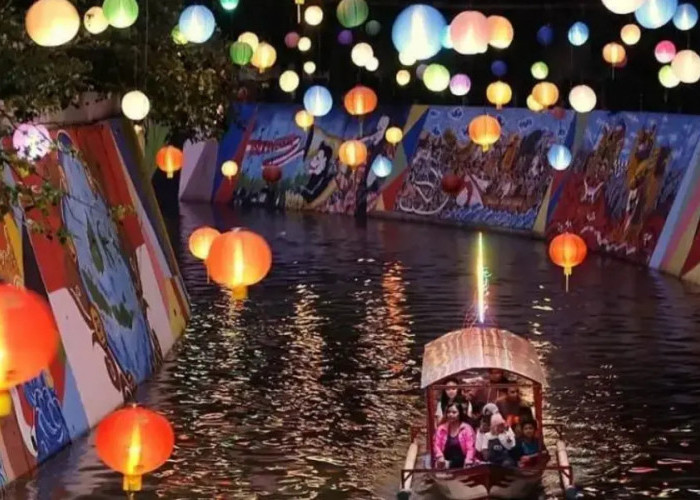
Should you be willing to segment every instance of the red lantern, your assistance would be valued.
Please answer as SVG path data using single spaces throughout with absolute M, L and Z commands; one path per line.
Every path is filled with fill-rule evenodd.
M 376 109 L 378 102 L 377 94 L 371 89 L 365 86 L 357 85 L 350 90 L 345 96 L 344 101 L 344 105 L 347 112 L 351 115 L 360 116 L 370 113 Z
M 98 425 L 95 440 L 98 456 L 109 468 L 124 474 L 123 489 L 127 491 L 139 491 L 141 487 L 141 476 L 158 468 L 166 462 L 172 453 L 175 439 L 171 424 L 165 417 L 153 411 L 134 405 L 116 411 L 109 415 Z
M 269 184 L 274 184 L 280 180 L 282 176 L 282 172 L 281 168 L 277 165 L 264 165 L 262 171 L 262 176 L 265 181 Z
M 57 351 L 59 339 L 58 332 L 51 308 L 41 296 L 29 290 L 9 285 L 1 284 L 0 289 L 0 415 L 4 416 L 10 414 L 12 403 L 8 390 L 37 376 L 51 363 Z
M 569 277 L 572 273 L 572 269 L 583 262 L 587 254 L 587 248 L 584 240 L 576 234 L 566 232 L 557 236 L 550 242 L 549 253 L 551 260 L 557 265 L 563 268 L 566 279 L 566 289 L 568 292 L 568 285 Z
M 158 168 L 166 173 L 168 179 L 173 178 L 175 171 L 179 171 L 182 167 L 184 159 L 183 152 L 179 149 L 173 146 L 163 146 L 157 153 L 156 158 L 156 164 Z
M 462 178 L 454 173 L 449 172 L 442 176 L 441 185 L 444 192 L 450 195 L 455 196 L 459 193 L 462 188 Z

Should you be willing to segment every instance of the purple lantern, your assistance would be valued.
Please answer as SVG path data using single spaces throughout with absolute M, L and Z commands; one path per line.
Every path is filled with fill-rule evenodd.
M 342 45 L 350 45 L 353 41 L 353 36 L 351 31 L 349 30 L 344 30 L 340 31 L 337 38 L 338 42 Z
M 20 158 L 36 161 L 45 156 L 51 150 L 52 142 L 48 131 L 44 125 L 20 124 L 13 133 L 12 140 L 13 146 Z
M 288 48 L 293 49 L 297 47 L 298 42 L 300 38 L 299 34 L 295 32 L 290 32 L 288 33 L 287 33 L 284 39 L 285 44 Z
M 450 81 L 449 86 L 451 93 L 456 96 L 462 96 L 466 95 L 469 91 L 471 87 L 471 82 L 469 78 L 466 74 L 456 74 L 452 76 Z

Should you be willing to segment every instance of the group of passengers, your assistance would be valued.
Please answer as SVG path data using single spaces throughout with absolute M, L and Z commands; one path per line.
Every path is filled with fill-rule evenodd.
M 508 381 L 501 370 L 490 370 L 488 381 L 474 383 L 473 378 L 469 383 L 469 389 L 460 389 L 458 380 L 453 378 L 446 381 L 436 411 L 438 425 L 433 442 L 438 468 L 460 468 L 479 462 L 487 462 L 508 467 L 526 467 L 533 464 L 543 451 L 537 423 L 532 412 L 531 405 L 522 398 L 518 386 Z

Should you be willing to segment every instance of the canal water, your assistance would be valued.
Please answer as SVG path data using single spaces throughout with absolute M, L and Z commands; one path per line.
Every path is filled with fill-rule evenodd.
M 176 428 L 177 444 L 172 458 L 162 469 L 146 477 L 140 498 L 250 499 L 254 498 L 335 499 L 393 498 L 409 440 L 409 426 L 422 420 L 423 402 L 418 388 L 422 348 L 429 341 L 464 324 L 473 301 L 476 233 L 463 229 L 374 219 L 363 225 L 346 216 L 217 211 L 208 206 L 182 206 L 180 219 L 172 221 L 174 243 L 192 302 L 192 323 L 160 373 L 138 392 L 138 400 L 166 414 Z M 543 242 L 513 236 L 485 234 L 486 260 L 490 276 L 487 316 L 500 326 L 529 338 L 535 345 L 548 374 L 547 419 L 563 422 L 578 483 L 586 498 L 700 498 L 700 290 L 676 279 L 595 254 L 574 271 L 570 293 L 565 293 L 562 273 L 549 262 Z M 274 263 L 267 280 L 251 289 L 249 302 L 233 306 L 228 294 L 207 281 L 203 265 L 188 254 L 186 241 L 192 230 L 206 223 L 223 229 L 244 225 L 264 235 L 273 249 Z M 17 482 L 7 493 L 8 498 L 123 498 L 119 476 L 104 469 L 87 438 L 56 456 L 36 475 Z M 547 496 L 557 498 L 556 479 L 547 479 Z

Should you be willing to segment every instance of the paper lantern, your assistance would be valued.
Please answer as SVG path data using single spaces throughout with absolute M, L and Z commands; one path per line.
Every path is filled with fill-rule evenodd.
M 678 5 L 677 0 L 645 0 L 634 13 L 636 21 L 643 27 L 649 29 L 656 29 L 668 23 L 673 17 Z
M 426 71 L 427 65 L 425 64 L 421 64 L 416 67 L 416 77 L 420 80 L 422 80 L 424 75 L 425 69 Z
M 299 34 L 295 32 L 290 32 L 285 35 L 285 39 L 284 39 L 286 47 L 292 49 L 296 48 L 300 38 Z
M 337 39 L 340 44 L 345 46 L 350 45 L 353 41 L 353 36 L 351 31 L 346 29 L 345 30 L 341 30 L 338 34 L 338 35 Z
M 272 185 L 279 181 L 282 176 L 282 170 L 278 165 L 272 164 L 263 165 L 262 172 L 262 177 L 268 184 Z
M 233 63 L 240 66 L 244 66 L 250 62 L 252 58 L 253 54 L 253 50 L 251 46 L 245 42 L 237 41 L 232 43 L 229 49 L 229 54 L 231 59 Z
M 132 26 L 136 21 L 139 11 L 138 3 L 134 0 L 104 0 L 102 7 L 105 16 L 110 25 L 116 28 L 122 29 Z
M 671 66 L 667 64 L 661 67 L 658 74 L 658 78 L 663 87 L 668 88 L 672 88 L 677 87 L 680 83 L 680 79 L 676 75 L 673 70 Z
M 489 39 L 488 43 L 493 47 L 499 49 L 507 49 L 511 44 L 514 37 L 514 30 L 512 25 L 508 19 L 502 16 L 492 15 L 487 18 L 487 21 L 489 29 Z
M 295 115 L 295 122 L 301 129 L 306 131 L 312 126 L 314 122 L 314 118 L 312 114 L 305 110 L 299 110 Z
M 448 172 L 443 175 L 441 182 L 441 187 L 444 192 L 449 195 L 455 196 L 462 190 L 463 186 L 463 182 L 461 177 L 452 172 Z
M 575 46 L 581 46 L 586 43 L 589 37 L 589 30 L 588 26 L 584 23 L 579 21 L 574 23 L 570 28 L 568 32 L 568 39 L 571 44 Z
M 572 88 L 569 94 L 569 103 L 574 110 L 580 113 L 587 113 L 594 109 L 597 101 L 596 95 L 592 88 L 586 85 L 579 85 Z
M 584 261 L 587 253 L 587 248 L 583 239 L 577 235 L 566 232 L 557 236 L 550 242 L 549 249 L 549 256 L 553 263 L 563 268 L 566 279 L 566 289 L 568 292 L 568 287 L 569 277 L 572 273 L 572 269 Z
M 385 138 L 388 143 L 394 145 L 398 144 L 402 140 L 403 136 L 402 130 L 399 127 L 393 126 L 387 129 L 385 134 Z
M 298 75 L 295 71 L 291 70 L 285 70 L 280 76 L 279 81 L 279 85 L 282 90 L 289 93 L 294 92 L 298 87 L 300 79 Z
M 342 143 L 338 151 L 338 156 L 342 163 L 353 169 L 354 169 L 366 162 L 368 153 L 366 145 L 361 140 L 348 140 Z
M 497 142 L 500 137 L 501 131 L 500 125 L 497 119 L 488 115 L 481 115 L 472 119 L 468 127 L 468 133 L 471 141 L 481 146 L 483 151 L 487 151 L 491 146 Z
M 450 78 L 450 74 L 446 67 L 437 63 L 433 63 L 428 65 L 423 75 L 423 82 L 428 89 L 434 92 L 440 92 L 445 90 L 449 86 Z
M 351 52 L 351 59 L 354 64 L 360 67 L 364 67 L 374 55 L 372 47 L 368 44 L 363 42 L 355 45 Z
M 312 61 L 306 61 L 303 65 L 303 70 L 306 74 L 311 75 L 316 71 L 316 64 Z
M 629 14 L 633 12 L 639 8 L 646 0 L 602 0 L 602 2 L 608 10 L 616 14 Z
M 401 52 L 398 57 L 401 64 L 405 66 L 410 66 L 416 63 L 416 60 L 411 53 Z
M 470 55 L 483 53 L 487 50 L 490 38 L 490 27 L 486 17 L 481 13 L 477 11 L 463 11 L 455 17 L 450 25 L 450 37 L 453 44 L 454 50 L 461 54 Z
M 178 148 L 168 145 L 159 149 L 156 156 L 156 164 L 160 170 L 166 173 L 168 179 L 173 178 L 174 172 L 179 171 L 182 167 L 184 159 L 183 156 L 183 152 Z
M 531 93 L 527 98 L 526 101 L 527 106 L 531 111 L 538 112 L 542 111 L 544 108 L 534 97 Z
M 373 56 L 366 64 L 365 67 L 368 71 L 372 72 L 377 70 L 379 66 L 379 61 L 377 57 Z
M 471 81 L 466 74 L 455 74 L 451 78 L 449 86 L 451 93 L 456 96 L 462 96 L 467 95 L 471 87 Z
M 330 112 L 333 103 L 331 94 L 326 87 L 315 85 L 308 88 L 305 93 L 303 100 L 305 108 L 312 115 L 316 117 L 324 116 Z
M 547 157 L 550 164 L 554 169 L 560 171 L 564 170 L 570 166 L 572 159 L 571 151 L 565 146 L 560 144 L 556 144 L 551 146 L 547 154 Z
M 300 52 L 307 52 L 311 47 L 311 41 L 307 36 L 306 38 L 305 36 L 300 38 L 296 48 L 298 48 Z
M 532 94 L 535 99 L 544 107 L 547 108 L 556 104 L 559 98 L 559 92 L 557 86 L 549 82 L 540 82 L 533 87 Z
M 264 42 L 260 42 L 251 59 L 251 65 L 257 68 L 261 74 L 262 73 L 273 66 L 276 60 L 277 56 L 275 48 L 271 44 Z
M 397 84 L 400 86 L 404 86 L 408 84 L 409 83 L 411 78 L 410 74 L 407 70 L 403 69 L 397 72 L 396 77 Z
M 603 59 L 608 63 L 612 65 L 617 65 L 621 63 L 626 57 L 626 53 L 625 49 L 622 45 L 615 42 L 612 42 L 605 45 L 603 49 Z
M 307 8 L 304 12 L 304 19 L 307 24 L 311 26 L 316 26 L 322 23 L 323 17 L 323 12 L 322 8 L 316 5 L 312 5 Z
M 374 20 L 370 20 L 365 26 L 365 30 L 368 35 L 371 36 L 375 36 L 379 34 L 381 30 L 381 25 L 378 21 Z
M 442 34 L 447 24 L 441 13 L 431 5 L 415 4 L 403 9 L 395 19 L 392 29 L 392 41 L 396 49 L 400 53 L 410 54 L 416 60 L 424 60 L 432 57 L 438 53 L 442 46 L 441 41 Z
M 175 440 L 172 426 L 164 416 L 150 410 L 133 405 L 116 411 L 104 418 L 97 427 L 95 435 L 95 445 L 99 458 L 110 468 L 124 475 L 123 489 L 128 492 L 141 490 L 142 475 L 157 469 L 166 462 L 172 453 Z
M 371 168 L 372 172 L 379 178 L 384 178 L 390 175 L 392 170 L 392 162 L 386 157 L 382 155 L 378 155 L 372 163 Z
M 346 110 L 350 115 L 357 116 L 361 116 L 370 113 L 376 109 L 378 102 L 377 94 L 370 88 L 361 85 L 357 85 L 347 92 L 344 98 L 344 105 Z
M 547 64 L 541 61 L 539 61 L 534 63 L 531 67 L 531 73 L 534 78 L 540 80 L 544 80 L 548 75 L 549 70 Z
M 442 32 L 441 39 L 441 44 L 444 49 L 446 49 L 450 50 L 454 48 L 452 42 L 449 31 L 449 26 L 445 26 L 445 27 Z
M 684 31 L 692 29 L 698 23 L 698 11 L 692 4 L 686 3 L 678 6 L 673 17 L 673 22 L 677 29 Z
M 501 60 L 494 60 L 491 65 L 491 71 L 493 75 L 500 78 L 504 76 L 507 72 L 507 66 L 505 62 Z
M 700 57 L 694 50 L 681 50 L 675 56 L 671 64 L 672 69 L 674 73 L 681 82 L 690 84 L 698 82 L 700 79 Z
M 251 32 L 243 32 L 237 39 L 237 41 L 245 43 L 249 45 L 254 52 L 257 48 L 259 44 L 259 39 L 257 35 Z
M 9 390 L 36 377 L 53 361 L 58 347 L 59 337 L 52 311 L 45 299 L 30 290 L 0 283 L 0 415 L 5 416 L 11 412 L 12 402 Z
M 549 46 L 553 40 L 553 30 L 551 25 L 547 24 L 539 28 L 536 35 L 537 40 L 539 44 L 545 47 Z
M 222 175 L 224 175 L 227 179 L 231 180 L 238 172 L 238 166 L 236 162 L 232 160 L 229 160 L 222 163 L 221 169 Z
M 512 88 L 506 83 L 499 80 L 488 85 L 486 92 L 487 99 L 490 103 L 495 105 L 497 109 L 501 109 L 505 105 L 509 103 L 512 98 Z
M 631 23 L 626 25 L 621 29 L 620 35 L 622 42 L 629 46 L 632 46 L 638 43 L 641 37 L 641 29 L 635 24 Z
M 80 29 L 80 17 L 75 7 L 67 0 L 37 0 L 28 10 L 25 17 L 25 28 L 30 38 L 38 45 L 46 47 L 53 47 L 62 45 L 73 39 Z
M 102 33 L 109 27 L 109 23 L 101 6 L 94 6 L 87 10 L 83 18 L 83 24 L 88 32 L 95 35 Z
M 658 43 L 655 48 L 655 57 L 659 63 L 666 64 L 672 61 L 676 54 L 676 48 L 672 41 L 665 40 Z
M 236 9 L 239 3 L 239 0 L 220 0 L 220 4 L 224 10 L 228 11 L 232 11 Z
M 197 229 L 191 234 L 188 240 L 188 244 L 190 252 L 193 256 L 200 260 L 206 260 L 213 242 L 220 234 L 219 230 L 206 226 Z M 235 166 L 235 162 L 225 162 L 224 165 L 231 163 Z M 231 177 L 236 174 L 235 173 L 231 175 Z
M 353 28 L 361 25 L 366 21 L 369 13 L 369 9 L 365 0 L 341 0 L 336 9 L 336 14 L 340 24 L 346 28 Z
M 135 121 L 143 120 L 148 114 L 150 110 L 150 102 L 147 96 L 142 91 L 134 90 L 125 94 L 122 99 L 121 105 L 123 114 L 128 118 Z
M 24 159 L 31 161 L 36 161 L 42 158 L 51 151 L 52 144 L 51 137 L 45 125 L 21 124 L 13 131 L 12 143 L 18 157 Z
M 171 31 L 171 37 L 173 41 L 176 45 L 186 45 L 188 42 L 186 38 L 182 34 L 179 29 L 180 28 L 177 24 Z
M 213 13 L 205 5 L 191 5 L 183 10 L 179 18 L 178 26 L 184 37 L 191 43 L 203 43 L 209 39 L 213 34 L 216 24 Z

